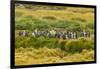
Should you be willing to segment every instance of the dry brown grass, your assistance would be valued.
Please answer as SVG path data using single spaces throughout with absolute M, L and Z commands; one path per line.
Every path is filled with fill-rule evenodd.
M 91 51 L 85 50 L 81 53 L 70 54 L 66 53 L 68 52 L 62 51 L 59 49 L 54 49 L 42 48 L 38 49 L 30 48 L 18 48 L 17 50 L 16 48 L 15 57 L 15 61 L 16 65 L 23 65 L 38 64 L 44 64 L 53 63 L 57 63 L 72 62 L 81 62 L 90 61 L 94 61 L 94 52 L 92 49 Z

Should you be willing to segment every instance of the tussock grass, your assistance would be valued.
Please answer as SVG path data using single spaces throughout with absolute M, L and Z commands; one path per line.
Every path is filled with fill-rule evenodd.
M 71 53 L 81 52 L 83 49 L 90 50 L 94 50 L 94 41 L 93 40 L 89 38 L 85 38 L 73 39 L 69 39 L 65 40 L 61 39 L 49 38 L 51 39 L 47 38 L 43 37 L 45 38 L 38 37 L 40 38 L 32 37 L 19 37 L 21 36 L 17 37 L 16 38 L 15 46 L 16 45 L 15 47 L 18 48 L 22 47 L 25 48 L 31 47 L 32 48 L 37 48 L 38 49 L 44 47 L 51 48 L 49 49 L 59 48 L 59 49 L 67 51 Z
M 90 61 L 94 61 L 94 51 L 90 50 L 92 51 L 84 50 L 83 49 L 82 53 L 79 53 L 71 54 L 67 52 L 61 50 L 57 48 L 55 49 L 50 49 L 45 47 L 43 48 L 38 49 L 30 48 L 20 48 L 16 49 L 15 57 L 16 55 L 15 60 L 16 65 L 21 65 L 36 64 L 44 64 L 53 63 L 57 63 L 72 62 L 81 62 Z

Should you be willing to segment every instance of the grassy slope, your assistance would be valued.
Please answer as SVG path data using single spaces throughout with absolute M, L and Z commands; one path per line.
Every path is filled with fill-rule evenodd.
M 16 65 L 29 64 L 34 64 L 49 63 L 66 62 L 72 62 L 89 61 L 93 61 L 94 59 L 94 51 L 89 47 L 94 47 L 94 43 L 93 40 L 91 45 L 88 45 L 88 42 L 85 42 L 86 47 L 87 45 L 86 49 L 82 49 L 82 52 L 77 52 L 77 49 L 79 47 L 78 51 L 79 50 L 83 44 L 79 45 L 80 41 L 76 42 L 76 43 L 74 42 L 75 45 L 72 45 L 73 43 L 73 40 L 69 40 L 69 43 L 66 47 L 66 45 L 67 41 L 59 40 L 58 41 L 59 44 L 57 45 L 56 41 L 58 40 L 54 39 L 46 39 L 42 38 L 38 39 L 41 41 L 34 42 L 34 37 L 33 39 L 27 38 L 21 38 L 17 36 L 16 37 L 16 49 L 15 55 L 16 53 L 15 59 Z M 73 27 L 79 27 L 78 29 L 82 28 L 85 29 L 89 29 L 93 31 L 94 30 L 87 26 L 89 23 L 89 25 L 93 25 L 94 23 L 94 18 L 93 9 L 86 8 L 80 9 L 82 8 L 74 8 L 70 7 L 64 10 L 48 10 L 44 9 L 40 10 L 34 10 L 22 8 L 18 8 L 18 6 L 15 11 L 16 12 L 15 16 L 16 14 L 15 22 L 16 20 L 16 31 L 19 30 L 23 29 L 30 30 L 30 31 L 34 29 L 34 27 L 36 28 L 40 27 L 38 28 L 50 29 L 54 28 L 61 27 L 65 29 L 74 29 L 78 30 Z M 44 47 L 37 49 L 34 48 L 34 46 L 39 47 L 44 46 Z M 62 50 L 62 45 L 65 46 L 66 50 Z M 58 46 L 57 48 L 53 48 L 54 46 L 54 44 L 56 44 L 55 47 Z M 52 17 L 48 19 L 47 19 L 44 17 Z M 44 45 L 44 41 L 45 42 L 50 42 L 46 44 L 46 43 Z M 74 46 L 72 47 L 70 52 L 70 46 Z M 76 50 L 74 50 L 74 48 L 75 46 L 76 48 L 75 48 Z M 66 48 L 68 48 L 67 46 L 69 46 L 69 49 Z M 71 41 L 72 43 L 70 43 Z M 31 41 L 33 42 L 30 42 Z M 51 45 L 53 46 L 50 46 Z

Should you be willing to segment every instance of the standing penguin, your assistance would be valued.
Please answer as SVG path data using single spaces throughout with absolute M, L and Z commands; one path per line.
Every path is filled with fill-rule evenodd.
M 65 39 L 66 39 L 66 35 L 67 34 L 63 33 L 62 38 Z
M 91 33 L 88 31 L 86 33 L 86 37 L 88 37 L 89 38 Z
M 25 36 L 26 35 L 26 31 L 24 30 L 23 32 L 23 36 Z

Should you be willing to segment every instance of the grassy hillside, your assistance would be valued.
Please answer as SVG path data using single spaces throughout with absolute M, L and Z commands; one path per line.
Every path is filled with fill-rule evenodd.
M 79 62 L 94 61 L 94 33 L 94 9 L 90 8 L 82 8 L 58 6 L 53 6 L 31 5 L 27 5 L 23 4 L 20 5 L 16 4 L 15 11 L 15 47 L 15 61 L 16 65 L 20 65 L 35 64 L 40 64 L 55 63 L 72 62 Z M 81 37 L 83 38 L 73 39 L 65 39 L 67 40 L 52 38 L 48 39 L 50 38 L 41 37 L 37 38 L 38 37 L 32 37 L 31 33 L 32 33 L 33 29 L 34 31 L 35 29 L 42 30 L 50 30 L 54 29 L 59 30 L 59 29 L 61 30 L 78 31 L 86 30 L 90 31 L 92 36 L 89 38 Z M 21 30 L 26 30 L 30 32 L 30 35 L 27 37 L 18 36 L 18 32 Z

